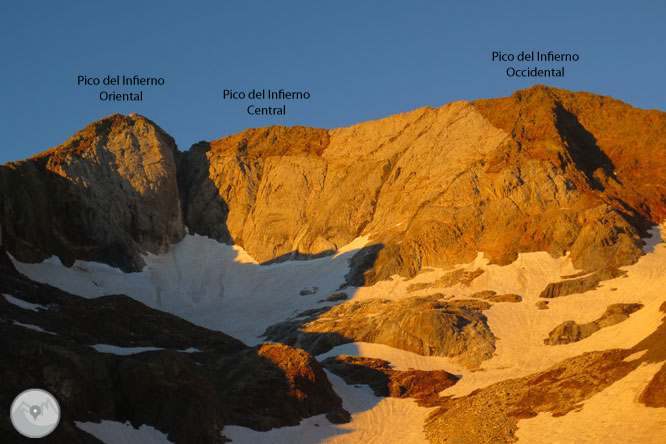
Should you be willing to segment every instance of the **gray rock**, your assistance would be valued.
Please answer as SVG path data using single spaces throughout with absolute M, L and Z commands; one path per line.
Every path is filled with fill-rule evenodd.
M 465 301 L 441 302 L 431 297 L 412 297 L 396 301 L 375 299 L 357 302 L 352 301 L 333 307 L 326 313 L 318 314 L 306 319 L 297 319 L 270 326 L 264 334 L 267 339 L 304 349 L 315 355 L 325 352 L 338 345 L 355 341 L 379 343 L 428 356 L 446 356 L 471 367 L 478 366 L 482 361 L 490 358 L 495 350 L 494 339 L 482 310 L 491 306 L 485 301 Z
M 610 268 L 605 268 L 586 276 L 578 278 L 573 278 L 553 283 L 548 284 L 545 289 L 541 292 L 540 297 L 547 299 L 575 294 L 582 293 L 596 289 L 602 280 L 613 279 L 625 275 L 626 271 Z
M 549 333 L 549 337 L 543 341 L 547 345 L 557 345 L 577 342 L 588 337 L 603 328 L 617 324 L 629 318 L 629 315 L 642 308 L 643 304 L 614 304 L 609 306 L 601 317 L 589 323 L 583 324 L 579 324 L 572 320 L 566 321 L 559 325 Z

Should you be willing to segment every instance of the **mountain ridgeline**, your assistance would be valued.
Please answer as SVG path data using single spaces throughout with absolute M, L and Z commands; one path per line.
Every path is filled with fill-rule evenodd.
M 248 130 L 211 142 L 201 142 L 180 153 L 172 137 L 148 119 L 135 114 L 125 116 L 114 114 L 90 125 L 59 146 L 27 160 L 0 165 L 0 222 L 3 247 L 21 262 L 37 262 L 56 254 L 67 266 L 77 259 L 100 261 L 130 272 L 143 268 L 142 254 L 164 252 L 188 232 L 207 236 L 241 246 L 260 263 L 319 257 L 332 253 L 362 235 L 370 240 L 351 262 L 359 271 L 348 274 L 348 284 L 367 286 L 396 274 L 410 278 L 426 267 L 445 267 L 471 261 L 481 252 L 494 263 L 508 264 L 521 252 L 546 251 L 556 257 L 569 253 L 576 268 L 592 271 L 634 263 L 639 258 L 647 228 L 666 219 L 666 159 L 664 155 L 666 112 L 636 109 L 613 98 L 534 85 L 505 98 L 452 103 L 437 109 L 427 108 L 334 130 L 277 126 Z

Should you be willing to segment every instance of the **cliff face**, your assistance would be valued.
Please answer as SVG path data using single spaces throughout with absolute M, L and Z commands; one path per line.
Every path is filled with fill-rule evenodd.
M 425 202 L 436 197 L 486 151 L 506 136 L 486 122 L 469 104 L 457 103 L 438 110 L 424 109 L 378 121 L 327 132 L 313 129 L 272 127 L 264 130 L 252 130 L 213 142 L 205 153 L 208 174 L 188 183 L 195 189 L 187 194 L 196 198 L 189 205 L 185 216 L 188 221 L 196 218 L 197 197 L 208 194 L 197 191 L 210 186 L 219 191 L 218 198 L 229 207 L 227 225 L 231 239 L 245 248 L 260 262 L 281 258 L 297 257 L 334 251 L 360 235 L 374 232 L 373 240 L 381 242 L 390 235 L 403 233 L 420 211 Z M 210 231 L 207 225 L 193 227 L 204 235 Z M 184 153 L 185 163 L 195 154 Z M 188 175 L 190 167 L 181 169 L 181 174 Z
M 395 274 L 411 277 L 427 266 L 444 267 L 473 260 L 480 251 L 495 263 L 510 263 L 520 252 L 547 251 L 557 257 L 569 251 L 576 267 L 592 270 L 632 263 L 640 256 L 644 228 L 666 218 L 666 161 L 663 155 L 666 113 L 640 110 L 610 98 L 537 86 L 505 98 L 453 103 L 438 109 L 427 108 L 335 130 L 277 126 L 250 130 L 215 141 L 196 144 L 189 151 L 177 154 L 173 140 L 151 122 L 141 116 L 111 116 L 89 126 L 61 146 L 26 161 L 0 167 L 3 237 L 8 250 L 22 261 L 36 261 L 57 253 L 67 264 L 76 258 L 99 260 L 131 271 L 142 267 L 140 252 L 158 253 L 182 237 L 185 229 L 244 247 L 258 262 L 309 258 L 331 253 L 359 236 L 368 236 L 371 246 L 358 261 L 370 269 L 350 282 L 370 284 Z
M 273 127 L 246 131 L 208 144 L 202 143 L 182 156 L 179 170 L 185 219 L 192 231 L 240 244 L 259 261 L 310 257 L 334 251 L 358 236 L 368 236 L 379 251 L 363 282 L 370 283 L 398 274 L 411 277 L 427 266 L 446 266 L 472 260 L 480 250 L 495 263 L 509 263 L 521 252 L 545 250 L 558 257 L 569 251 L 576 266 L 588 270 L 633 263 L 641 255 L 641 236 L 648 225 L 666 218 L 665 162 L 662 156 L 666 117 L 662 112 L 638 110 L 610 98 L 537 86 L 502 99 L 452 103 L 438 109 L 423 108 L 412 112 L 336 130 Z
M 174 140 L 152 122 L 138 115 L 123 116 L 115 114 L 90 125 L 59 146 L 27 160 L 0 166 L 0 219 L 2 223 L 2 238 L 8 250 L 21 261 L 39 261 L 54 254 L 59 256 L 64 263 L 70 264 L 76 259 L 96 260 L 120 267 L 127 271 L 140 269 L 143 264 L 140 254 L 146 252 L 159 253 L 165 251 L 170 244 L 181 239 L 184 234 L 178 198 L 175 157 L 177 150 Z

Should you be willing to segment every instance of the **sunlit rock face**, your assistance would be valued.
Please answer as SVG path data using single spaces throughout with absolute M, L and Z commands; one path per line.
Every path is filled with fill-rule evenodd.
M 493 262 L 505 264 L 514 260 L 519 252 L 546 251 L 557 257 L 569 252 L 576 266 L 589 271 L 634 263 L 642 253 L 640 237 L 648 226 L 666 216 L 663 182 L 650 175 L 652 168 L 662 174 L 664 162 L 659 154 L 660 136 L 666 127 L 664 112 L 638 110 L 610 98 L 537 86 L 502 99 L 452 103 L 437 109 L 427 108 L 330 131 L 302 127 L 253 129 L 209 143 L 199 143 L 180 158 L 179 169 L 184 218 L 193 231 L 243 246 L 258 262 L 304 258 L 330 253 L 359 236 L 368 236 L 377 250 L 362 282 L 367 285 L 395 274 L 410 277 L 429 266 L 444 266 L 472 261 L 480 250 Z
M 4 165 L 0 168 L 1 218 L 8 251 L 24 261 L 37 261 L 56 253 L 66 264 L 77 258 L 102 261 L 131 271 L 142 268 L 141 252 L 160 253 L 189 231 L 241 246 L 260 263 L 293 259 L 305 259 L 330 254 L 360 236 L 368 236 L 374 249 L 359 284 L 371 284 L 395 274 L 410 277 L 426 267 L 439 267 L 472 261 L 480 250 L 494 263 L 509 264 L 520 252 L 546 251 L 557 257 L 569 252 L 576 267 L 590 271 L 634 263 L 641 254 L 641 238 L 648 226 L 666 217 L 663 155 L 658 154 L 666 123 L 664 112 L 638 110 L 611 98 L 536 86 L 506 98 L 452 103 L 437 109 L 427 108 L 335 130 L 277 126 L 249 130 L 211 142 L 200 142 L 184 153 L 178 153 L 173 139 L 152 122 L 138 115 L 113 115 L 90 125 L 60 146 L 28 160 Z

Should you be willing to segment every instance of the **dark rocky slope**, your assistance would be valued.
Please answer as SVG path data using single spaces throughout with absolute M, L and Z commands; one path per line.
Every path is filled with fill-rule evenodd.
M 8 407 L 15 395 L 28 388 L 41 387 L 53 393 L 59 401 L 63 415 L 59 427 L 44 442 L 88 443 L 98 441 L 75 426 L 74 421 L 97 422 L 101 420 L 128 421 L 136 427 L 146 423 L 167 434 L 171 442 L 223 442 L 223 426 L 233 424 L 264 430 L 274 427 L 298 424 L 302 418 L 324 413 L 334 422 L 343 422 L 349 419 L 320 365 L 307 353 L 284 345 L 268 344 L 251 348 L 225 334 L 196 326 L 172 315 L 155 310 L 121 295 L 88 300 L 27 280 L 14 270 L 4 250 L 0 250 L 0 292 L 42 307 L 31 309 L 21 308 L 0 295 L 0 402 Z M 92 345 L 107 344 L 122 347 L 153 347 L 159 349 L 124 356 L 99 352 Z M 0 442 L 22 442 L 19 434 L 12 428 L 7 415 L 0 421 Z

